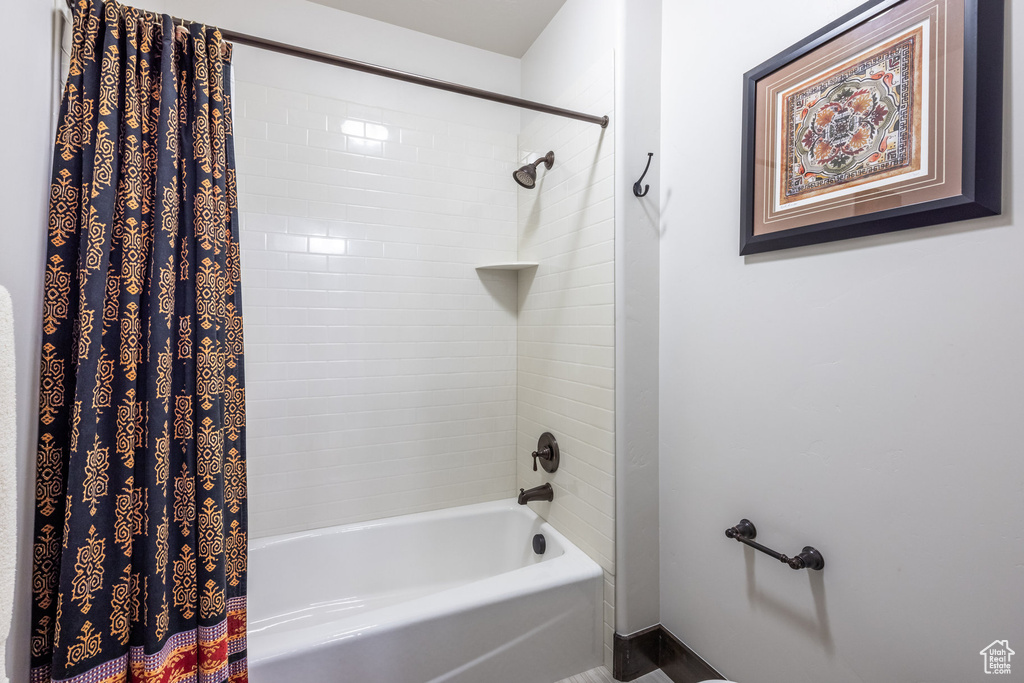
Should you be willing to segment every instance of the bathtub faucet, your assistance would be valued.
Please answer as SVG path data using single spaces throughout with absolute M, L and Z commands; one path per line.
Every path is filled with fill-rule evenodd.
M 521 488 L 518 498 L 518 504 L 524 505 L 531 501 L 553 501 L 553 489 L 550 483 L 545 484 L 526 490 Z

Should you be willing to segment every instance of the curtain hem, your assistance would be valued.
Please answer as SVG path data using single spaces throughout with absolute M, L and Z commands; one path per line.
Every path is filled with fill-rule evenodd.
M 51 665 L 46 665 L 33 668 L 30 673 L 30 683 L 111 683 L 127 681 L 142 681 L 157 683 L 220 683 L 227 680 L 233 683 L 245 683 L 247 679 L 246 657 L 230 662 L 229 657 L 246 651 L 246 597 L 240 596 L 227 600 L 227 618 L 213 626 L 201 626 L 169 636 L 160 652 L 146 655 L 143 646 L 131 646 L 128 652 L 118 658 L 102 663 L 79 675 L 58 681 L 51 678 Z M 203 654 L 203 663 L 199 662 L 199 651 Z

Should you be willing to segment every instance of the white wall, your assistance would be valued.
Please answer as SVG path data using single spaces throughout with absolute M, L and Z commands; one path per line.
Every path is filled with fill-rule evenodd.
M 555 489 L 553 502 L 530 505 L 605 569 L 604 661 L 610 667 L 614 626 L 615 521 L 615 123 L 604 129 L 594 125 L 548 116 L 525 115 L 520 141 L 520 159 L 523 164 L 554 150 L 555 160 L 552 170 L 539 169 L 536 189 L 519 191 L 519 259 L 539 262 L 539 267 L 519 274 L 518 435 L 518 487 L 527 488 L 550 481 Z M 569 0 L 523 58 L 523 95 L 586 113 L 614 115 L 613 4 Z M 533 472 L 531 454 L 544 430 L 554 433 L 560 446 L 561 460 L 557 473 Z
M 15 607 L 11 633 L 6 644 L 0 643 L 6 651 L 6 675 L 13 681 L 28 680 L 28 623 L 30 607 L 31 548 L 34 496 L 33 484 L 37 410 L 38 357 L 40 341 L 42 288 L 47 226 L 47 211 L 53 138 L 52 113 L 55 12 L 52 0 L 28 0 L 5 7 L 7 25 L 15 28 L 0 43 L 0 62 L 9 66 L 0 72 L 0 85 L 4 106 L 0 107 L 0 130 L 4 131 L 4 163 L 0 164 L 0 206 L 4 206 L 0 226 L 0 283 L 10 291 L 14 305 L 16 366 L 18 466 L 20 485 L 17 491 L 2 491 L 0 495 L 17 495 L 19 511 Z M 16 549 L 2 548 L 0 552 L 11 552 Z M 5 671 L 0 666 L 0 679 Z
M 565 98 L 567 87 L 592 68 L 595 63 L 605 58 L 615 45 L 617 11 L 616 0 L 567 0 L 559 11 L 521 59 L 521 97 L 547 103 L 553 103 Z M 530 120 L 541 115 L 523 109 L 524 129 Z
M 665 3 L 663 30 L 663 236 L 661 268 L 661 614 L 664 625 L 729 678 L 740 681 L 966 681 L 983 679 L 980 650 L 999 637 L 1020 652 L 1024 639 L 1024 549 L 1020 529 L 1024 520 L 1024 359 L 1024 227 L 1015 214 L 1024 189 L 1014 167 L 1024 158 L 1024 138 L 1012 128 L 1023 93 L 1024 54 L 1012 44 L 1024 36 L 1024 12 L 1008 3 L 1004 212 L 1003 216 L 743 258 L 738 253 L 741 74 L 860 3 L 741 0 L 733 3 Z M 826 557 L 824 572 L 795 572 L 726 538 L 722 532 L 744 516 L 756 523 L 759 540 L 787 554 L 813 544 Z
M 264 38 L 423 75 L 518 96 L 520 71 L 519 60 L 474 48 L 302 0 L 150 0 L 136 0 L 132 5 L 140 8 L 169 14 Z
M 235 57 L 238 166 L 242 215 L 243 304 L 246 323 L 246 353 L 250 530 L 255 537 L 510 497 L 515 487 L 516 285 L 509 277 L 474 270 L 478 264 L 514 258 L 516 247 L 516 193 L 510 176 L 516 156 L 518 113 L 505 107 L 253 49 L 237 48 Z
M 659 579 L 658 353 L 659 315 L 660 167 L 662 160 L 660 137 L 661 95 L 661 0 L 618 0 L 616 64 L 616 225 L 615 287 L 616 293 L 616 564 L 615 631 L 625 636 L 660 623 Z M 633 186 L 645 169 L 650 151 L 655 154 L 641 186 L 650 186 L 644 198 L 634 197 Z

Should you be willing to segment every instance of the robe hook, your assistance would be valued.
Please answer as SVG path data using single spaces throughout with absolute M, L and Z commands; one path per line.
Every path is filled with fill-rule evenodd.
M 647 164 L 643 173 L 636 183 L 633 186 L 633 192 L 636 197 L 642 197 L 646 196 L 650 188 L 649 184 L 644 186 L 641 191 L 641 184 L 649 169 L 653 155 L 652 151 L 648 156 Z

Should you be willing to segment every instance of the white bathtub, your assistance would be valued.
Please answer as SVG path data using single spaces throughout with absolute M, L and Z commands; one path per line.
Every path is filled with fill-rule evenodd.
M 415 683 L 428 682 L 495 683 L 551 683 L 602 664 L 603 577 L 598 565 L 529 509 L 512 499 L 263 539 L 252 543 L 249 556 L 248 647 L 249 674 L 251 683 Z M 547 550 L 541 557 L 533 552 L 532 539 L 536 533 L 545 535 Z

